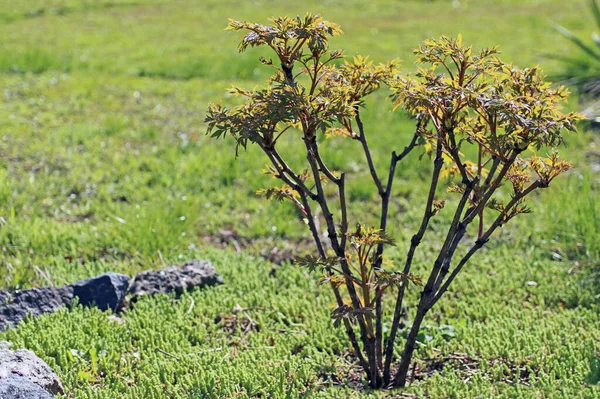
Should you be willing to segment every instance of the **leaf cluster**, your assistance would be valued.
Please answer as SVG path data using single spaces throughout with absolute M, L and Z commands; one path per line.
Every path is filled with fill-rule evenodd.
M 496 48 L 483 49 L 475 54 L 471 46 L 464 46 L 460 37 L 456 39 L 442 37 L 425 41 L 415 52 L 419 68 L 414 76 L 400 77 L 391 82 L 396 107 L 401 107 L 411 114 L 427 118 L 434 126 L 433 130 L 421 132 L 429 153 L 440 143 L 445 166 L 442 176 L 460 175 L 462 186 L 451 186 L 449 191 L 463 194 L 468 184 L 473 194 L 467 198 L 473 208 L 487 200 L 492 200 L 491 196 L 504 180 L 514 185 L 514 196 L 523 194 L 531 182 L 538 180 L 540 187 L 546 187 L 557 176 L 570 168 L 569 164 L 558 159 L 558 152 L 548 158 L 535 157 L 521 158 L 527 150 L 560 146 L 563 142 L 563 130 L 576 132 L 576 122 L 582 117 L 574 113 L 562 113 L 559 105 L 567 100 L 568 90 L 563 86 L 554 87 L 545 80 L 545 76 L 537 67 L 520 69 L 500 61 Z M 500 202 L 495 201 L 489 207 L 498 211 Z M 525 199 L 517 199 L 520 204 Z M 522 213 L 527 209 L 521 207 Z
M 304 55 L 304 47 L 306 46 L 312 55 L 323 54 L 328 48 L 328 37 L 337 36 L 343 33 L 339 25 L 322 19 L 319 15 L 308 14 L 303 18 L 299 17 L 293 18 L 285 16 L 268 19 L 272 25 L 265 25 L 230 19 L 227 30 L 238 31 L 243 30 L 248 32 L 241 37 L 238 49 L 241 53 L 249 47 L 268 46 L 276 53 L 283 65 L 290 66 Z
M 248 142 L 259 144 L 263 148 L 273 148 L 280 137 L 289 129 L 301 130 L 309 137 L 314 136 L 318 131 L 355 137 L 352 122 L 365 97 L 372 93 L 398 73 L 399 62 L 395 60 L 385 64 L 375 64 L 367 57 L 355 56 L 352 61 L 345 60 L 340 66 L 333 62 L 344 58 L 341 50 L 328 51 L 328 37 L 338 35 L 341 31 L 338 26 L 309 13 L 306 17 L 293 19 L 285 17 L 271 19 L 272 25 L 266 26 L 230 20 L 229 29 L 250 31 L 241 38 L 239 50 L 243 51 L 249 46 L 267 46 L 274 50 L 282 64 L 278 66 L 263 58 L 262 62 L 276 70 L 265 88 L 253 90 L 233 87 L 230 93 L 245 100 L 243 104 L 229 109 L 219 104 L 210 104 L 205 121 L 208 125 L 208 133 L 217 138 L 230 134 L 237 140 L 236 154 L 240 147 L 246 148 Z M 298 63 L 300 71 L 292 73 Z

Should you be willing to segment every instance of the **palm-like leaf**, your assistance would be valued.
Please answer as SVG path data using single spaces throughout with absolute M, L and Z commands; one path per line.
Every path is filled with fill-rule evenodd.
M 561 25 L 553 24 L 555 30 L 580 49 L 581 53 L 575 56 L 568 56 L 556 54 L 544 54 L 547 58 L 561 61 L 565 66 L 565 73 L 554 76 L 577 88 L 581 91 L 586 91 L 585 87 L 591 82 L 600 81 L 600 36 L 597 32 L 592 33 L 592 40 L 594 45 L 588 44 L 583 40 Z M 600 29 L 600 6 L 597 0 L 590 0 L 590 7 L 598 29 Z
M 584 43 L 581 39 L 576 36 L 570 31 L 562 26 L 554 23 L 554 27 L 557 31 L 576 45 L 586 53 L 594 58 L 598 61 L 600 61 L 600 55 L 594 51 L 591 47 Z

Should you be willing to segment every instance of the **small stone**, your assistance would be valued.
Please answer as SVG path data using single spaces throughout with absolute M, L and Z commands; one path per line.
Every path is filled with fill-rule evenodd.
M 115 323 L 121 325 L 125 323 L 125 320 L 115 315 L 109 315 L 108 318 L 109 321 L 113 323 Z
M 528 281 L 527 280 L 526 285 L 531 286 L 535 286 L 533 287 L 540 285 L 535 281 Z
M 85 306 L 90 306 L 94 305 L 102 310 L 109 310 L 116 311 L 120 304 L 129 286 L 130 278 L 126 275 L 110 272 L 89 279 L 78 281 L 70 285 L 72 288 L 74 297 L 78 297 L 78 303 Z
M 134 279 L 128 290 L 127 297 L 130 302 L 135 302 L 139 296 L 161 293 L 169 293 L 173 292 L 179 295 L 194 288 L 202 288 L 219 284 L 223 284 L 223 280 L 216 272 L 211 263 L 204 261 L 193 260 L 180 266 L 172 266 L 156 271 L 146 271 L 138 274 Z
M 24 349 L 13 351 L 5 349 L 0 349 L 0 382 L 13 376 L 20 376 L 25 378 L 49 392 L 53 394 L 64 394 L 64 389 L 60 381 L 52 369 L 41 359 L 35 355 L 32 351 Z M 0 398 L 4 398 L 0 393 Z
M 0 350 L 9 350 L 11 348 L 12 344 L 12 343 L 5 341 L 0 341 Z
M 62 287 L 58 288 L 50 287 L 13 291 L 0 291 L 0 332 L 11 326 L 15 326 L 30 313 L 34 316 L 38 316 L 43 314 L 52 312 L 58 309 L 62 306 L 70 306 L 73 296 L 73 290 L 69 287 Z

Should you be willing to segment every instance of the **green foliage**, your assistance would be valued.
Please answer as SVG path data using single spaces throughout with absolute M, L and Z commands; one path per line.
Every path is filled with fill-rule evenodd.
M 55 369 L 68 391 L 77 399 L 107 398 L 172 397 L 213 398 L 232 397 L 249 398 L 267 394 L 274 398 L 298 397 L 321 398 L 358 398 L 393 397 L 397 392 L 378 395 L 320 381 L 328 368 L 342 378 L 349 365 L 341 358 L 348 346 L 342 330 L 331 328 L 329 305 L 333 299 L 329 288 L 304 277 L 304 270 L 291 265 L 282 265 L 275 275 L 268 276 L 272 265 L 233 252 L 188 250 L 183 253 L 186 259 L 200 258 L 212 261 L 226 280 L 226 285 L 197 291 L 179 298 L 164 295 L 144 298 L 132 309 L 119 316 L 123 323 L 96 309 L 79 307 L 28 320 L 15 329 L 0 333 L 0 339 L 31 349 Z M 478 265 L 480 271 L 469 281 L 456 281 L 460 296 L 452 298 L 433 314 L 452 328 L 434 323 L 424 326 L 418 359 L 464 351 L 481 358 L 483 364 L 505 357 L 516 363 L 526 363 L 534 372 L 528 384 L 502 382 L 505 370 L 503 365 L 483 366 L 468 384 L 460 371 L 447 368 L 427 379 L 415 382 L 406 390 L 420 397 L 426 394 L 433 398 L 461 397 L 474 398 L 483 394 L 506 398 L 538 398 L 541 392 L 547 398 L 589 398 L 599 394 L 599 385 L 580 383 L 593 377 L 594 345 L 600 339 L 598 309 L 583 307 L 564 309 L 545 300 L 557 287 L 545 279 L 549 273 L 563 280 L 569 278 L 561 263 L 552 261 L 540 254 L 511 254 L 512 269 L 499 267 L 497 260 L 506 256 L 504 247 L 484 253 Z M 531 263 L 532 255 L 539 264 L 534 270 L 513 266 Z M 245 332 L 249 316 L 258 327 Z M 97 374 L 92 371 L 92 355 L 97 354 Z M 541 283 L 538 287 L 524 285 L 531 278 Z M 175 257 L 164 259 L 169 263 L 178 261 Z M 226 320 L 238 320 L 237 328 Z M 509 374 L 516 382 L 520 376 Z
M 73 398 L 258 397 L 362 398 L 395 397 L 398 392 L 357 391 L 346 377 L 354 372 L 343 355 L 352 349 L 342 330 L 331 328 L 332 290 L 305 276 L 306 268 L 273 265 L 258 256 L 273 250 L 305 248 L 304 216 L 292 202 L 266 202 L 254 192 L 273 183 L 272 178 L 255 172 L 264 166 L 263 154 L 250 146 L 244 156 L 233 160 L 231 142 L 210 140 L 202 134 L 205 104 L 232 84 L 252 87 L 269 76 L 274 69 L 257 65 L 256 57 L 269 55 L 261 46 L 237 55 L 233 33 L 223 34 L 223 24 L 231 14 L 255 22 L 277 14 L 299 15 L 312 8 L 343 24 L 345 35 L 335 37 L 335 46 L 370 55 L 375 64 L 395 56 L 405 60 L 404 71 L 413 71 L 411 49 L 425 35 L 435 37 L 460 32 L 475 48 L 499 43 L 503 57 L 523 66 L 539 64 L 553 77 L 563 65 L 541 57 L 534 49 L 563 52 L 565 43 L 546 30 L 549 18 L 581 35 L 584 1 L 490 0 L 464 2 L 456 9 L 450 1 L 298 1 L 66 0 L 0 1 L 1 59 L 5 60 L 0 77 L 0 288 L 21 288 L 63 284 L 111 270 L 129 274 L 191 259 L 209 259 L 226 280 L 226 285 L 178 299 L 165 296 L 143 299 L 134 309 L 119 316 L 127 322 L 121 326 L 97 310 L 80 308 L 28 320 L 17 328 L 0 334 L 0 339 L 33 350 L 55 369 Z M 464 352 L 481 360 L 479 371 L 469 376 L 452 365 L 406 388 L 417 397 L 592 398 L 600 395 L 593 381 L 594 354 L 599 348 L 598 278 L 592 272 L 598 263 L 599 224 L 598 182 L 589 153 L 598 149 L 597 136 L 585 130 L 565 138 L 569 146 L 560 152 L 575 167 L 528 203 L 536 213 L 512 220 L 472 264 L 468 279 L 456 279 L 449 295 L 432 310 L 414 357 L 419 369 L 429 358 Z M 407 157 L 411 167 L 398 168 L 388 230 L 398 246 L 386 249 L 388 264 L 403 261 L 411 237 L 420 222 L 430 168 L 415 151 Z M 344 129 L 333 133 L 323 151 L 334 171 L 347 170 L 349 213 L 360 216 L 364 226 L 375 226 L 378 207 L 359 145 L 343 138 Z M 406 143 L 412 138 L 414 122 L 383 105 L 388 93 L 380 89 L 366 99 L 363 121 L 376 136 L 370 143 L 377 172 L 385 173 L 391 142 Z M 446 212 L 457 200 L 453 194 L 431 223 L 415 258 L 414 275 L 425 274 L 451 218 Z M 232 316 L 238 303 L 261 328 L 250 331 L 250 346 L 227 345 L 244 335 L 240 326 L 232 336 L 221 316 Z M 54 60 L 45 72 L 7 73 L 14 60 L 36 49 Z M 205 237 L 221 237 L 222 231 L 232 231 L 247 254 L 235 254 L 232 240 L 225 251 L 213 250 Z M 294 167 L 305 160 L 292 135 L 280 140 Z M 519 371 L 507 371 L 503 358 L 532 369 L 531 379 L 523 381 Z M 410 323 L 399 332 L 394 356 L 400 356 Z M 91 373 L 91 347 L 98 353 L 98 377 Z M 239 98 L 224 98 L 223 105 L 229 108 L 239 104 Z M 418 286 L 408 292 L 410 304 L 418 299 Z M 454 326 L 455 338 L 448 338 L 444 324 Z M 384 317 L 392 318 L 390 301 Z
M 473 185 L 453 186 L 448 191 L 462 194 L 474 209 L 483 202 L 489 201 L 485 206 L 505 214 L 499 224 L 504 224 L 518 214 L 529 211 L 523 204 L 526 199 L 523 194 L 530 190 L 532 181 L 546 188 L 555 177 L 571 168 L 570 163 L 560 160 L 557 151 L 545 158 L 534 155 L 526 159 L 520 155 L 529 148 L 556 147 L 563 143 L 563 130 L 576 131 L 575 122 L 581 117 L 574 113 L 563 114 L 559 109 L 560 103 L 566 101 L 569 93 L 563 86 L 554 89 L 538 68 L 518 69 L 497 59 L 497 48 L 485 49 L 474 55 L 472 47 L 463 47 L 462 38 L 454 39 L 443 37 L 439 40 L 428 40 L 415 51 L 417 63 L 426 65 L 418 69 L 415 78 L 398 78 L 391 83 L 396 106 L 401 106 L 416 117 L 428 117 L 435 127 L 433 132 L 424 131 L 421 136 L 426 142 L 426 149 L 432 153 L 437 141 L 441 142 L 442 157 L 450 164 L 445 167 L 448 175 L 459 175 L 463 183 L 472 181 Z M 508 210 L 502 202 L 491 196 L 503 179 L 513 187 L 513 210 Z M 493 176 L 496 171 L 501 171 L 497 179 Z

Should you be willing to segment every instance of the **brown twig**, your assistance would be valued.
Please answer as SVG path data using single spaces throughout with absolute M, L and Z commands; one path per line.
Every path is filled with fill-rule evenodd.
M 433 203 L 442 167 L 444 162 L 442 156 L 442 145 L 441 138 L 438 138 L 437 143 L 431 182 L 428 194 L 427 202 L 425 208 L 424 213 L 420 227 L 416 234 L 411 238 L 411 245 L 408 252 L 403 271 L 404 275 L 408 275 L 410 271 L 415 251 L 420 244 L 430 220 L 433 215 Z M 391 376 L 390 372 L 396 335 L 401 320 L 402 304 L 407 282 L 405 281 L 398 289 L 391 329 L 385 351 L 384 376 L 384 383 L 388 386 Z

